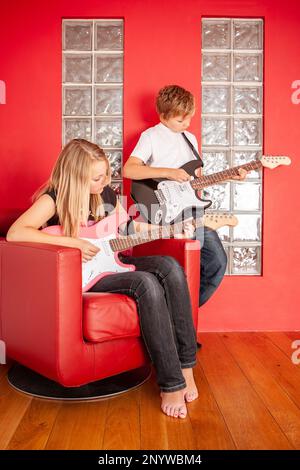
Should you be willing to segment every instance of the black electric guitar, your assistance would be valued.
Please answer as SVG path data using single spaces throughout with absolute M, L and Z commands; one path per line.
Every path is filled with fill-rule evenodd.
M 265 167 L 272 169 L 282 165 L 290 165 L 291 161 L 289 157 L 283 156 L 262 156 L 261 160 L 257 160 L 206 176 L 195 177 L 195 170 L 201 166 L 200 160 L 193 160 L 180 167 L 193 177 L 191 181 L 180 183 L 173 180 L 153 179 L 133 180 L 131 187 L 131 195 L 143 217 L 150 223 L 163 225 L 172 223 L 180 219 L 185 219 L 184 213 L 189 215 L 189 210 L 193 208 L 201 209 L 203 211 L 211 205 L 212 201 L 202 199 L 199 193 L 203 188 L 226 181 L 239 174 L 238 169 L 243 168 L 248 171 L 256 170 Z

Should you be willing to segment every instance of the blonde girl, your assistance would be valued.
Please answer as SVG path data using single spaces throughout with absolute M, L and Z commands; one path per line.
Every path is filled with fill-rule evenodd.
M 137 304 L 142 337 L 157 374 L 157 380 L 161 393 L 161 408 L 164 413 L 175 418 L 185 418 L 187 413 L 186 403 L 197 399 L 198 393 L 193 376 L 193 368 L 196 363 L 196 335 L 192 319 L 190 299 L 185 274 L 175 259 L 167 256 L 148 256 L 142 257 L 122 256 L 122 262 L 135 265 L 136 271 L 109 275 L 98 281 L 90 290 L 96 292 L 107 292 L 122 293 L 134 298 Z M 74 139 L 64 147 L 58 158 L 48 181 L 34 196 L 34 201 L 30 208 L 20 216 L 7 232 L 7 241 L 35 242 L 66 246 L 81 249 L 83 263 L 89 260 L 98 252 L 98 248 L 88 241 L 78 238 L 79 226 L 97 222 L 109 214 L 118 216 L 124 209 L 116 198 L 114 191 L 110 188 L 111 174 L 109 162 L 103 150 L 97 145 L 82 139 Z M 39 230 L 43 227 L 58 224 L 63 227 L 64 236 L 51 235 Z M 147 224 L 133 222 L 133 230 L 138 231 L 152 228 Z M 185 224 L 186 235 L 192 236 L 192 227 Z

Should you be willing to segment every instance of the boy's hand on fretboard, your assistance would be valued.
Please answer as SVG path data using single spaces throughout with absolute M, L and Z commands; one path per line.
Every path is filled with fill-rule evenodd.
M 230 179 L 234 180 L 238 180 L 241 181 L 245 180 L 246 177 L 249 172 L 247 171 L 243 168 L 239 168 L 238 173 L 239 171 L 239 175 L 234 176 Z
M 239 168 L 239 175 L 234 176 L 230 179 L 235 180 L 241 181 L 245 180 L 246 177 L 249 172 L 247 171 L 243 168 Z M 200 167 L 196 169 L 195 174 L 196 177 L 201 177 L 202 175 L 202 168 Z

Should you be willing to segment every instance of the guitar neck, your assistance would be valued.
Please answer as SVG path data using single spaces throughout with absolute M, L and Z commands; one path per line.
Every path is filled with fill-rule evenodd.
M 196 178 L 190 182 L 191 186 L 196 190 L 199 190 L 205 187 L 220 183 L 220 182 L 225 181 L 233 177 L 239 175 L 239 169 L 242 168 L 248 171 L 259 169 L 262 167 L 262 163 L 258 160 L 254 160 L 250 162 L 242 165 L 241 165 L 209 175 Z
M 135 234 L 123 237 L 116 238 L 109 241 L 112 251 L 116 252 L 125 250 L 134 246 L 137 246 L 154 240 L 174 237 L 175 234 L 182 233 L 182 223 L 178 223 L 173 225 L 161 226 L 156 229 L 140 232 Z M 194 220 L 196 228 L 203 225 L 203 218 L 198 218 Z

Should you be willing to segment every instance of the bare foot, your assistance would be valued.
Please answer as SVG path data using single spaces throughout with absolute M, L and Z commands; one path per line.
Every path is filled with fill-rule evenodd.
M 193 368 L 189 368 L 185 369 L 182 369 L 182 373 L 186 381 L 187 386 L 184 390 L 184 397 L 187 402 L 191 402 L 198 398 L 198 390 L 194 380 L 193 372 Z
M 162 399 L 161 408 L 166 415 L 171 416 L 177 418 L 185 418 L 187 414 L 187 410 L 184 398 L 185 389 L 177 391 L 168 393 L 162 392 L 161 391 L 160 395 Z

